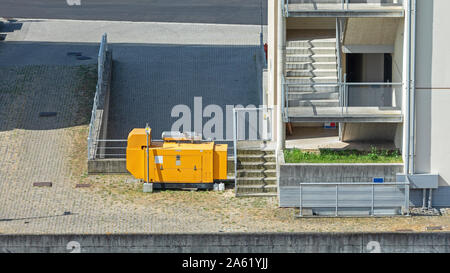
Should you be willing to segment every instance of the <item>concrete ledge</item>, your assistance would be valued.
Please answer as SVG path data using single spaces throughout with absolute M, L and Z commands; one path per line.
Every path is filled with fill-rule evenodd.
M 0 251 L 8 253 L 67 253 L 72 251 L 72 245 L 79 245 L 79 251 L 83 253 L 118 253 L 122 252 L 143 253 L 267 253 L 366 253 L 374 251 L 373 244 L 379 246 L 379 252 L 386 253 L 450 253 L 450 233 L 228 233 L 213 233 L 211 234 L 166 234 L 132 235 L 0 235 Z
M 88 160 L 88 174 L 129 174 L 129 173 L 126 168 L 126 159 L 96 159 L 94 160 Z

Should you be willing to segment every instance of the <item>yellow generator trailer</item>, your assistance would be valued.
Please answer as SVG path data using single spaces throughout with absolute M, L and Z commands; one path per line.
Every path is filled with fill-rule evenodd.
M 191 133 L 169 132 L 164 132 L 162 138 L 164 142 L 152 142 L 151 137 L 151 129 L 147 128 L 136 128 L 129 133 L 126 154 L 126 162 L 127 170 L 136 178 L 150 183 L 154 183 L 154 188 L 212 188 L 215 181 L 227 180 L 227 151 L 228 145 L 224 144 L 216 144 L 213 142 L 204 142 L 197 136 Z

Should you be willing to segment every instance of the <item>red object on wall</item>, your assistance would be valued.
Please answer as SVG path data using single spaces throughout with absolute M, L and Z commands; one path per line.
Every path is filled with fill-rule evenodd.
M 265 53 L 266 61 L 268 60 L 268 46 L 266 42 L 264 45 L 264 49 Z

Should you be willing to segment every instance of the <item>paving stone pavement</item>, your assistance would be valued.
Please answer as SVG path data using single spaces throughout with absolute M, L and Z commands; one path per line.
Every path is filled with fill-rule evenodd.
M 134 128 L 145 127 L 147 121 L 152 129 L 153 138 L 160 139 L 163 131 L 170 131 L 172 125 L 179 117 L 171 117 L 171 110 L 177 105 L 187 105 L 191 110 L 191 127 L 186 131 L 194 131 L 194 97 L 202 97 L 203 108 L 211 104 L 220 105 L 224 116 L 223 137 L 227 137 L 226 124 L 226 105 L 252 105 L 259 106 L 261 102 L 261 94 L 259 81 L 263 66 L 256 60 L 261 57 L 261 49 L 257 46 L 181 46 L 177 45 L 167 46 L 162 45 L 118 47 L 113 45 L 114 70 L 111 94 L 110 111 L 108 126 L 108 139 L 126 139 L 130 131 Z M 233 132 L 227 132 L 231 137 Z M 203 124 L 209 119 L 205 118 Z
M 41 66 L 0 68 L 0 122 L 0 198 L 0 233 L 66 233 L 147 232 L 180 231 L 180 227 L 190 226 L 189 231 L 198 231 L 205 229 L 218 231 L 218 227 L 212 228 L 220 223 L 211 221 L 199 211 L 195 217 L 185 217 L 193 212 L 182 208 L 164 208 L 164 214 L 151 208 L 141 208 L 130 213 L 130 207 L 121 206 L 103 196 L 75 188 L 80 169 L 74 169 L 74 156 L 85 159 L 87 119 L 85 113 L 80 113 L 80 94 L 84 79 L 79 74 L 80 66 Z M 53 187 L 33 188 L 33 182 L 53 182 Z M 38 117 L 41 111 L 57 111 L 57 117 Z M 75 143 L 76 139 L 80 137 L 80 131 L 83 142 Z M 25 75 L 24 83 L 20 75 Z

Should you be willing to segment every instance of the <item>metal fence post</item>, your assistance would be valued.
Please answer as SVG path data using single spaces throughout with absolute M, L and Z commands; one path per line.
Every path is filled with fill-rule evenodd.
M 405 207 L 406 213 L 409 217 L 410 213 L 409 203 L 410 196 L 409 198 L 410 188 L 410 181 L 408 175 L 406 175 L 406 179 L 407 183 L 405 186 Z
M 233 141 L 234 157 L 235 181 L 235 194 L 237 197 L 237 177 L 238 179 L 237 166 L 238 162 L 237 157 L 238 156 L 237 153 L 237 113 L 236 108 L 233 108 Z
M 335 215 L 337 218 L 338 214 L 338 199 L 339 197 L 338 192 L 339 188 L 339 184 L 336 184 L 336 208 Z
M 300 217 L 304 216 L 303 215 L 303 200 L 302 193 L 303 193 L 302 189 L 303 191 L 302 187 L 302 183 L 300 183 L 300 187 L 299 191 L 300 190 L 299 194 L 300 198 Z
M 372 195 L 371 200 L 372 198 L 371 205 L 371 212 L 372 216 L 375 216 L 374 205 L 375 200 L 374 199 L 374 189 L 375 185 L 376 184 L 372 183 Z

